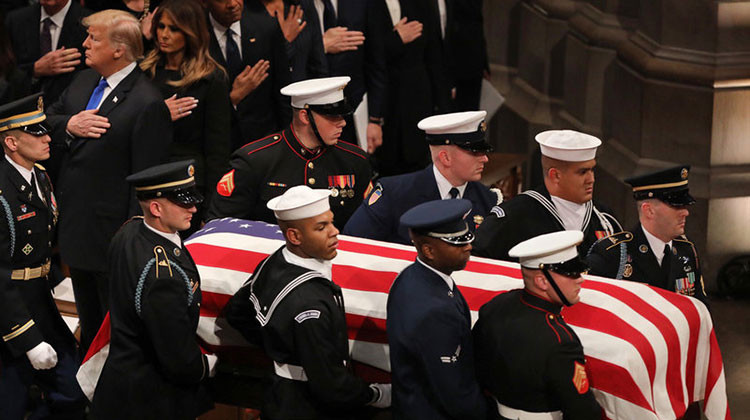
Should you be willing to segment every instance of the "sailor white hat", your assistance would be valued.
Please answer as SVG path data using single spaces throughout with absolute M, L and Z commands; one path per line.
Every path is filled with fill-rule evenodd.
M 591 160 L 595 158 L 597 149 L 601 144 L 601 140 L 594 136 L 587 134 L 571 130 L 550 130 L 539 133 L 535 137 L 536 141 L 540 144 L 542 155 L 555 159 L 571 162 L 579 162 Z
M 268 201 L 267 207 L 274 212 L 275 217 L 281 221 L 290 221 L 303 219 L 319 215 L 329 210 L 330 206 L 329 202 L 330 190 L 326 189 L 313 189 L 304 185 L 299 185 L 289 189 L 283 194 Z
M 492 147 L 486 142 L 486 123 L 485 125 L 486 111 L 470 111 L 436 115 L 421 120 L 418 124 L 418 128 L 425 131 L 428 144 L 433 145 L 448 145 L 452 144 L 468 150 L 477 151 L 491 151 Z
M 547 265 L 561 264 L 578 258 L 577 245 L 581 243 L 583 239 L 583 232 L 576 230 L 566 230 L 540 235 L 522 242 L 510 249 L 509 254 L 512 257 L 518 258 L 522 267 L 534 269 L 540 269 L 542 264 Z
M 312 105 L 326 105 L 335 104 L 344 101 L 344 89 L 351 79 L 348 75 L 347 76 L 334 77 L 310 79 L 293 83 L 281 89 L 281 94 L 291 97 L 291 105 L 295 108 L 302 109 Z

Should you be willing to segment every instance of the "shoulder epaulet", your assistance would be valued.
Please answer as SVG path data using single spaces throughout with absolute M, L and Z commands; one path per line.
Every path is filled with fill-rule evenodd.
M 47 171 L 46 170 L 41 164 L 37 163 L 35 163 L 35 165 L 33 166 L 35 166 L 39 169 L 43 171 Z
M 168 257 L 165 249 L 160 245 L 156 245 L 153 250 L 155 261 L 155 267 L 156 277 L 160 277 L 160 270 L 166 270 L 171 278 L 173 275 Z
M 602 238 L 597 241 L 597 244 L 601 244 L 601 246 L 604 246 L 606 250 L 608 250 L 620 244 L 631 241 L 633 238 L 633 234 L 628 231 L 622 231 Z
M 334 146 L 334 147 L 350 153 L 359 157 L 364 160 L 367 160 L 367 154 L 364 150 L 353 144 L 342 141 L 338 141 Z
M 281 133 L 274 133 L 263 138 L 256 140 L 250 142 L 239 148 L 237 152 L 242 155 L 250 154 L 281 140 Z

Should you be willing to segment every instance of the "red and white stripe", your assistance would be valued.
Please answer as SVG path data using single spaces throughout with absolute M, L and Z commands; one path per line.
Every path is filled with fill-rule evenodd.
M 705 306 L 697 300 L 637 283 L 589 276 L 583 286 L 580 303 L 562 311 L 567 323 L 573 327 L 583 343 L 590 383 L 598 400 L 610 419 L 672 419 L 681 417 L 691 402 L 705 400 L 704 412 L 709 420 L 730 419 L 723 366 L 710 315 Z M 412 247 L 340 235 L 338 256 L 334 259 L 333 278 L 343 289 L 353 359 L 366 366 L 358 372 L 380 381 L 390 368 L 385 327 L 387 294 L 393 280 L 400 271 L 414 261 L 416 254 Z M 198 334 L 208 347 L 221 355 L 224 350 L 234 351 L 249 345 L 218 314 L 231 296 L 245 281 L 259 262 L 282 245 L 282 241 L 235 233 L 209 233 L 187 241 L 187 245 L 200 271 L 203 296 Z M 498 293 L 522 287 L 519 265 L 480 258 L 472 258 L 465 270 L 452 275 L 467 301 L 474 322 L 479 307 Z M 98 373 L 90 373 L 103 365 L 103 360 L 93 347 L 79 373 L 79 381 L 92 392 Z

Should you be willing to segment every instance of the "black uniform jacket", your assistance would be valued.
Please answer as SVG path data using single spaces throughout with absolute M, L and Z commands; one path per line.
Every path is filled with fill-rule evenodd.
M 232 115 L 232 151 L 249 141 L 266 136 L 279 130 L 291 122 L 292 111 L 289 97 L 280 94 L 280 90 L 290 82 L 289 62 L 286 53 L 286 41 L 276 20 L 266 14 L 254 13 L 244 10 L 240 20 L 241 32 L 240 48 L 243 66 L 253 66 L 261 59 L 270 61 L 267 78 L 241 101 L 237 105 Z M 212 25 L 208 20 L 208 27 L 210 38 L 209 50 L 212 57 L 227 70 L 227 63 L 218 42 Z M 230 90 L 234 81 L 230 79 Z
M 465 420 L 494 418 L 495 408 L 482 393 L 476 378 L 469 308 L 459 289 L 455 285 L 450 289 L 444 279 L 418 261 L 402 271 L 395 280 L 388 295 L 387 314 L 387 326 L 393 386 L 393 413 L 395 419 L 457 419 Z
M 413 173 L 381 178 L 345 226 L 343 234 L 396 243 L 411 244 L 408 229 L 400 225 L 400 216 L 416 205 L 429 201 L 441 199 L 435 178 L 432 165 Z M 468 182 L 462 198 L 472 201 L 472 209 L 466 220 L 472 230 L 482 223 L 489 210 L 497 203 L 497 195 L 479 182 Z
M 51 184 L 45 172 L 39 167 L 34 167 L 34 174 L 48 204 L 41 201 L 36 191 L 32 192 L 31 187 L 5 157 L 1 155 L 0 160 L 0 333 L 4 339 L 0 351 L 2 358 L 24 356 L 26 352 L 44 340 L 58 350 L 62 347 L 75 348 L 75 341 L 56 308 L 50 290 L 50 284 L 46 276 L 30 280 L 11 280 L 12 270 L 38 267 L 49 261 L 57 214 L 56 203 Z
M 565 230 L 562 220 L 556 210 L 549 193 L 543 185 L 535 189 L 527 191 L 491 209 L 485 221 L 477 231 L 472 253 L 478 256 L 502 260 L 512 260 L 507 252 L 518 243 L 542 234 Z M 578 249 L 580 255 L 584 256 L 597 239 L 622 230 L 618 221 L 612 216 L 610 211 L 597 203 L 589 200 L 583 228 L 584 238 Z M 603 226 L 602 220 L 606 221 L 609 226 Z
M 250 143 L 235 151 L 230 162 L 231 169 L 219 182 L 207 216 L 207 220 L 223 217 L 231 217 L 276 223 L 273 212 L 265 206 L 269 200 L 282 194 L 289 188 L 298 185 L 304 185 L 318 189 L 326 188 L 331 189 L 330 207 L 334 214 L 334 223 L 340 230 L 360 203 L 370 180 L 371 170 L 364 151 L 356 146 L 340 141 L 334 146 L 323 147 L 315 152 L 303 147 L 291 127 L 283 131 Z
M 48 121 L 53 127 L 52 142 L 69 149 L 63 162 L 58 189 L 61 214 L 59 232 L 59 244 L 62 259 L 70 266 L 78 269 L 105 272 L 107 267 L 105 260 L 109 242 L 119 227 L 131 216 L 141 213 L 134 192 L 125 179 L 128 175 L 163 162 L 166 158 L 173 136 L 173 127 L 169 113 L 162 96 L 146 75 L 136 66 L 102 102 L 97 115 L 108 117 L 111 127 L 99 138 L 68 138 L 65 129 L 71 116 L 85 109 L 93 90 L 99 82 L 100 75 L 93 70 L 83 70 L 74 80 L 58 101 L 47 110 Z
M 262 345 L 267 355 L 277 363 L 303 368 L 307 377 L 306 381 L 288 379 L 275 374 L 264 399 L 263 416 L 269 419 L 309 419 L 358 418 L 356 409 L 364 407 L 374 396 L 366 382 L 351 372 L 347 329 L 341 288 L 318 272 L 288 263 L 282 253 L 282 247 L 259 264 L 248 284 L 238 291 L 238 295 L 249 296 L 252 307 L 248 306 L 245 317 L 254 317 L 260 327 Z
M 697 253 L 694 245 L 683 235 L 672 240 L 672 252 L 669 257 L 668 266 L 659 265 L 654 252 L 651 248 L 641 225 L 637 224 L 630 232 L 622 232 L 599 240 L 592 248 L 587 258 L 591 274 L 618 279 L 630 280 L 645 283 L 657 287 L 697 298 L 708 306 L 708 300 L 705 291 L 703 278 Z M 664 250 L 656 250 L 659 254 Z
M 56 48 L 77 48 L 81 52 L 80 63 L 73 72 L 33 79 L 33 85 L 34 91 L 43 90 L 46 107 L 56 101 L 65 89 L 70 84 L 77 72 L 85 68 L 84 48 L 82 44 L 87 36 L 87 31 L 81 22 L 83 18 L 91 14 L 91 11 L 81 6 L 80 2 L 73 0 L 63 22 Z M 40 51 L 41 5 L 37 3 L 9 13 L 6 19 L 6 27 L 19 68 L 33 78 L 34 62 L 40 59 L 42 55 Z
M 95 391 L 92 413 L 95 419 L 194 419 L 212 405 L 200 385 L 201 380 L 208 376 L 208 364 L 197 343 L 196 336 L 201 298 L 200 281 L 196 267 L 188 251 L 145 227 L 143 218 L 134 218 L 123 226 L 113 240 L 109 250 L 111 260 L 109 273 L 110 283 L 110 316 L 111 328 L 110 351 Z
M 481 385 L 486 389 L 502 404 L 513 409 L 531 412 L 547 412 L 562 411 L 564 420 L 601 419 L 601 410 L 589 386 L 582 346 L 576 334 L 565 322 L 560 312 L 561 307 L 524 290 L 514 290 L 497 296 L 481 307 L 478 320 L 474 327 L 474 338 L 478 374 Z

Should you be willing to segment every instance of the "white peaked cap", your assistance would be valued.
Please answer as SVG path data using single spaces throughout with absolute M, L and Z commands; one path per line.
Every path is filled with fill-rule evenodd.
M 428 134 L 455 134 L 472 133 L 478 131 L 481 124 L 484 120 L 487 113 L 483 111 L 471 111 L 461 112 L 431 116 L 421 120 L 418 124 L 418 128 L 425 131 Z
M 280 94 L 291 97 L 291 104 L 293 108 L 301 109 L 308 105 L 324 105 L 337 103 L 344 100 L 344 89 L 351 79 L 348 75 L 347 76 L 334 77 L 310 79 L 293 83 L 282 88 Z
M 578 257 L 577 245 L 581 243 L 583 239 L 583 232 L 576 230 L 566 230 L 540 235 L 522 242 L 510 249 L 509 254 L 512 257 L 518 258 L 522 267 L 534 269 L 539 269 L 541 264 L 556 264 L 563 263 Z
M 542 155 L 558 160 L 572 162 L 579 162 L 591 160 L 595 158 L 597 149 L 601 144 L 601 140 L 594 136 L 587 134 L 571 130 L 550 130 L 539 133 L 535 137 L 536 141 L 540 144 Z
M 281 221 L 288 221 L 299 220 L 319 215 L 329 210 L 330 206 L 328 198 L 330 195 L 330 190 L 326 189 L 312 189 L 304 185 L 299 185 L 289 189 L 283 194 L 268 201 L 267 207 L 274 212 L 275 217 Z

